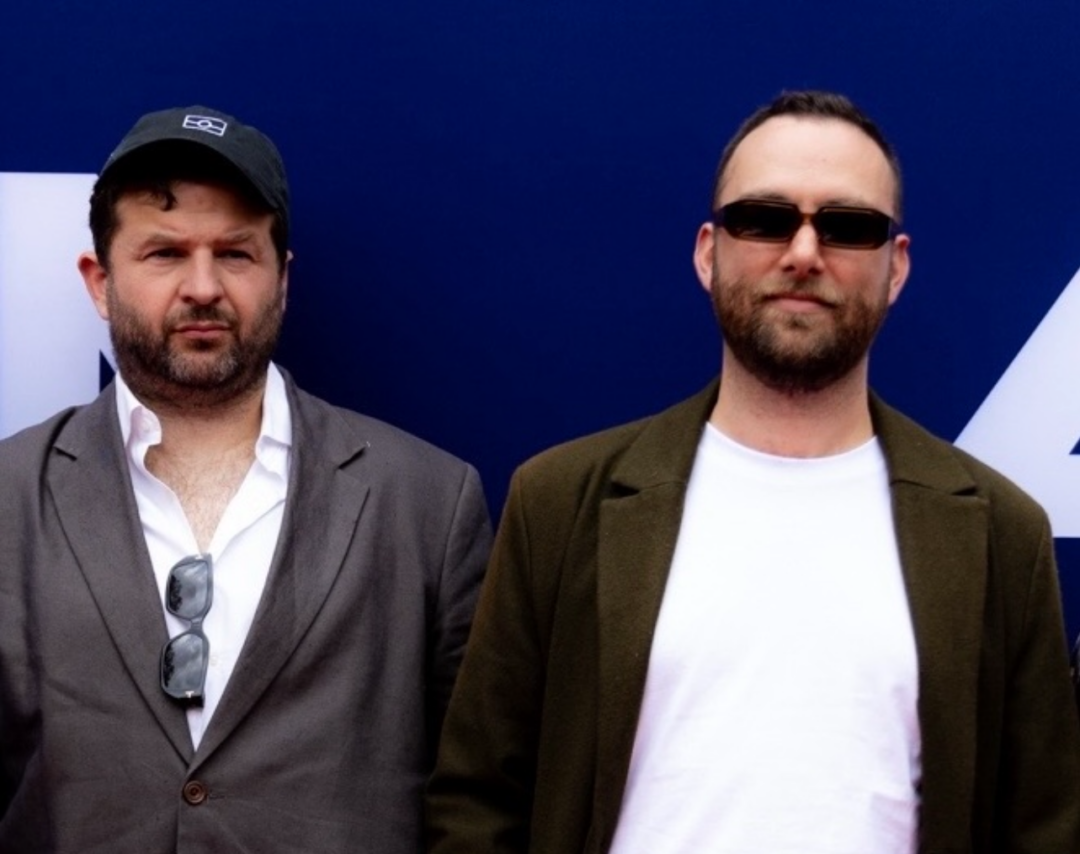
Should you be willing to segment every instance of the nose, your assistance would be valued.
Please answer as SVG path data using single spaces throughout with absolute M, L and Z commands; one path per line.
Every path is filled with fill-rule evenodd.
M 183 272 L 183 278 L 180 288 L 180 296 L 187 301 L 200 304 L 210 304 L 220 299 L 223 293 L 219 270 L 212 252 L 193 252 Z
M 823 270 L 823 263 L 818 235 L 813 226 L 808 220 L 805 219 L 788 244 L 782 260 L 784 270 L 798 278 L 803 278 L 820 274 Z

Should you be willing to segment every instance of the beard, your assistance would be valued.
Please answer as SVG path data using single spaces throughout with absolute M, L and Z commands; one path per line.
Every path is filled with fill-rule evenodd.
M 771 288 L 759 287 L 742 280 L 722 281 L 714 264 L 711 291 L 713 307 L 725 342 L 736 360 L 767 387 L 788 395 L 802 395 L 821 391 L 850 374 L 864 359 L 888 311 L 888 280 L 860 295 L 847 298 L 838 295 L 813 280 Z M 828 317 L 817 311 L 812 314 L 782 313 L 772 303 L 772 294 L 801 292 L 812 295 L 825 305 Z
M 186 306 L 166 318 L 160 329 L 153 328 L 134 308 L 120 300 L 111 284 L 107 291 L 110 336 L 119 372 L 134 394 L 148 406 L 200 410 L 214 409 L 237 401 L 263 384 L 270 360 L 279 339 L 284 310 L 280 291 L 264 305 L 252 319 L 249 330 L 241 332 L 238 318 L 231 310 L 219 305 Z M 211 322 L 226 325 L 229 331 L 224 340 L 173 341 L 173 334 L 179 326 L 193 322 Z

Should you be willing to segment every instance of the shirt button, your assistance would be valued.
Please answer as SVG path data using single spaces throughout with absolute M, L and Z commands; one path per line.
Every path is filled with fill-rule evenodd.
M 184 785 L 182 792 L 184 800 L 191 805 L 199 805 L 208 799 L 208 788 L 204 783 L 197 781 L 190 781 Z

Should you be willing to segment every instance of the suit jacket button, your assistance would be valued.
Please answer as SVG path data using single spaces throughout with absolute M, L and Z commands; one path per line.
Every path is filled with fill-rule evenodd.
M 186 802 L 191 805 L 198 805 L 203 803 L 208 797 L 208 788 L 204 783 L 197 781 L 189 781 L 184 786 L 182 792 L 183 797 Z

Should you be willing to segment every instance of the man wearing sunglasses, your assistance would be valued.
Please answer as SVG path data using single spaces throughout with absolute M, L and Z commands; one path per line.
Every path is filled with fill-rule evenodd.
M 491 525 L 474 468 L 386 424 L 330 405 L 302 391 L 271 359 L 283 318 L 290 260 L 288 187 L 279 151 L 264 134 L 217 110 L 194 106 L 143 115 L 108 159 L 92 193 L 90 219 L 95 248 L 77 262 L 94 305 L 108 323 L 120 374 L 98 398 L 0 443 L 0 851 L 24 854 L 146 854 L 150 852 L 354 852 L 415 854 L 422 849 L 422 795 L 489 547 Z
M 909 237 L 902 232 L 900 174 L 895 154 L 876 126 L 845 97 L 827 92 L 784 93 L 745 122 L 721 155 L 711 217 L 699 230 L 693 262 L 723 331 L 720 381 L 661 414 L 555 448 L 524 464 L 514 477 L 428 793 L 429 847 L 434 854 L 609 852 L 623 854 L 730 852 L 1061 854 L 1080 851 L 1080 732 L 1072 703 L 1050 530 L 1043 510 L 1004 478 L 891 409 L 867 389 L 868 349 L 909 273 Z

